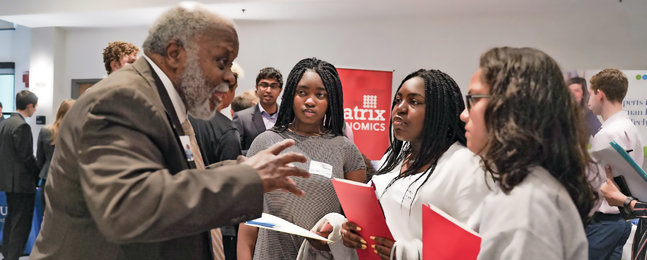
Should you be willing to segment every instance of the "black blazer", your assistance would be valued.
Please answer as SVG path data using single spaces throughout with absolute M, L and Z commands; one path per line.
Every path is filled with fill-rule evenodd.
M 47 179 L 47 175 L 48 171 L 54 151 L 55 146 L 51 144 L 53 140 L 52 137 L 52 131 L 45 127 L 43 127 L 39 133 L 37 144 L 37 153 L 36 157 L 37 159 L 38 165 L 41 169 L 40 172 L 39 177 L 43 179 Z
M 218 111 L 209 121 L 201 120 L 193 117 L 189 115 L 189 119 L 196 135 L 196 140 L 200 148 L 202 158 L 206 165 L 212 164 L 228 160 L 236 160 L 238 156 L 242 154 L 240 143 L 239 135 L 231 120 Z
M 247 156 L 247 150 L 250 148 L 253 141 L 260 133 L 266 131 L 265 124 L 264 124 L 259 106 L 260 106 L 260 103 L 250 108 L 236 112 L 233 117 L 233 125 L 238 131 L 240 138 L 240 142 L 242 150 L 243 155 Z
M 0 123 L 0 191 L 15 193 L 24 193 L 31 194 L 35 193 L 40 169 L 33 154 L 33 140 L 31 128 L 19 113 L 14 113 L 11 117 Z

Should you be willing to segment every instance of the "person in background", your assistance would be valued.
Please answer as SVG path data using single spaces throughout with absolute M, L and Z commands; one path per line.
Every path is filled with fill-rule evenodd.
M 642 141 L 639 131 L 623 108 L 623 101 L 628 89 L 628 80 L 622 72 L 616 69 L 605 69 L 592 77 L 590 81 L 591 85 L 589 92 L 590 96 L 588 104 L 593 113 L 602 117 L 604 121 L 598 132 L 592 139 L 591 150 L 596 151 L 609 147 L 609 143 L 614 141 L 624 149 L 630 151 L 629 155 L 638 165 L 642 165 L 644 158 Z M 601 204 L 593 216 L 592 220 L 586 227 L 586 232 L 589 243 L 589 259 L 621 260 L 624 246 L 631 233 L 631 223 L 625 220 L 617 207 L 609 205 L 606 200 L 602 200 Z M 598 165 L 596 170 L 604 174 L 604 165 Z M 616 173 L 621 175 L 630 173 Z M 597 188 L 602 186 L 603 182 Z
M 40 169 L 33 154 L 33 139 L 30 125 L 26 122 L 26 118 L 32 117 L 38 104 L 38 97 L 33 93 L 27 90 L 22 90 L 16 94 L 16 112 L 0 125 L 0 191 L 5 192 L 8 209 L 4 224 L 2 240 L 2 254 L 6 260 L 18 260 L 23 254 L 31 229 L 35 200 L 36 187 L 38 182 L 38 176 Z
M 647 259 L 647 203 L 639 200 L 633 197 L 624 195 L 619 189 L 613 178 L 612 169 L 608 164 L 604 167 L 607 174 L 606 183 L 601 188 L 603 196 L 610 206 L 623 207 L 622 209 L 630 216 L 634 218 L 639 218 L 639 222 L 635 233 L 632 248 L 631 259 Z
M 45 127 L 41 128 L 37 141 L 37 153 L 36 157 L 38 165 L 41 170 L 39 176 L 41 180 L 39 185 L 41 188 L 45 185 L 49 168 L 54 151 L 57 137 L 62 120 L 75 101 L 72 99 L 67 99 L 61 103 L 58 109 L 54 123 Z M 46 205 L 45 196 L 45 192 L 41 189 L 41 200 L 42 208 L 44 211 Z
M 240 67 L 237 65 L 232 67 L 232 72 L 234 76 L 235 82 L 228 86 L 228 91 L 223 93 L 221 102 L 217 107 L 215 106 L 216 111 L 215 115 L 208 120 L 201 120 L 189 115 L 189 119 L 193 127 L 196 134 L 196 139 L 199 145 L 202 156 L 206 165 L 228 160 L 235 160 L 238 156 L 242 154 L 239 139 L 239 135 L 231 120 L 221 113 L 221 110 L 229 106 L 234 98 L 235 93 L 238 83 Z M 225 81 L 223 84 L 227 84 Z
M 256 137 L 261 133 L 273 127 L 278 117 L 279 108 L 277 100 L 283 86 L 283 77 L 279 70 L 271 67 L 267 67 L 260 70 L 256 78 L 256 92 L 260 99 L 258 105 L 233 114 L 233 124 L 238 131 L 240 136 L 240 141 L 243 155 L 246 155 L 249 148 Z
M 252 89 L 244 92 L 243 95 L 247 95 L 253 98 L 253 101 L 254 105 L 258 104 L 259 100 L 259 97 L 256 89 Z
M 587 87 L 587 82 L 585 78 L 579 77 L 574 77 L 567 80 L 566 84 L 570 90 L 573 94 L 584 116 L 585 127 L 587 134 L 588 138 L 594 137 L 599 130 L 602 124 L 600 122 L 598 118 L 589 108 L 589 102 L 590 94 Z
M 116 41 L 110 43 L 103 51 L 103 60 L 105 69 L 108 75 L 117 70 L 127 65 L 133 64 L 137 59 L 137 55 L 139 54 L 140 50 L 133 44 L 120 41 Z
M 232 66 L 232 71 L 234 75 L 236 80 L 234 84 L 229 86 L 229 91 L 224 93 L 222 100 L 220 104 L 217 108 L 217 111 L 221 111 L 226 108 L 230 106 L 232 102 L 235 97 L 236 90 L 238 86 L 238 79 L 243 78 L 244 74 L 242 67 L 238 64 L 234 62 Z M 231 120 L 229 120 L 229 121 L 231 125 Z
M 229 106 L 234 98 L 235 92 L 238 85 L 238 79 L 242 73 L 242 69 L 237 63 L 233 63 L 231 70 L 235 79 L 234 83 L 228 86 L 228 91 L 223 94 L 221 103 L 216 107 L 217 113 L 208 120 L 201 120 L 189 115 L 189 119 L 194 129 L 196 136 L 196 140 L 199 146 L 203 161 L 207 165 L 229 160 L 236 160 L 238 156 L 242 154 L 240 146 L 239 135 L 236 129 L 234 128 L 231 120 L 221 113 L 221 110 Z M 223 247 L 226 260 L 236 260 L 236 245 L 237 225 L 234 226 L 225 226 L 221 227 L 223 239 Z M 223 84 L 228 84 L 224 81 Z
M 299 198 L 291 197 L 280 191 L 267 194 L 264 199 L 264 212 L 287 220 L 301 227 L 312 227 L 325 215 L 331 212 L 341 213 L 341 208 L 331 181 L 332 177 L 363 182 L 366 176 L 364 160 L 358 148 L 345 137 L 342 130 L 344 123 L 342 86 L 336 68 L 330 63 L 314 58 L 307 58 L 298 62 L 289 74 L 282 100 L 282 104 L 276 124 L 271 130 L 261 133 L 253 142 L 247 155 L 251 156 L 277 142 L 287 139 L 294 139 L 296 144 L 284 151 L 304 154 L 308 159 L 307 163 L 295 163 L 296 167 L 313 172 L 320 172 L 307 179 L 294 179 L 298 186 L 304 190 L 306 195 Z M 238 260 L 257 259 L 295 259 L 305 238 L 299 236 L 246 226 L 242 223 L 239 229 Z M 309 240 L 316 249 L 309 250 L 309 254 L 317 255 L 330 260 L 330 254 L 327 250 L 327 244 Z
M 371 250 L 383 259 L 422 259 L 422 205 L 432 204 L 462 223 L 466 222 L 483 199 L 490 191 L 487 186 L 486 175 L 480 167 L 479 158 L 466 147 L 465 124 L 458 117 L 465 107 L 459 87 L 450 76 L 438 70 L 425 70 L 421 69 L 410 74 L 402 81 L 393 100 L 390 132 L 392 137 L 388 150 L 381 160 L 379 169 L 372 179 L 389 228 L 395 241 L 379 237 L 360 237 L 356 232 L 360 227 L 350 222 L 343 224 L 341 229 L 343 244 L 351 248 L 362 250 Z M 373 248 L 367 248 L 366 242 L 369 238 L 375 240 L 378 245 Z
M 233 117 L 234 113 L 245 109 L 250 108 L 256 105 L 256 103 L 254 103 L 254 97 L 246 94 L 242 94 L 237 96 L 232 100 L 231 107 L 231 116 Z
M 481 56 L 479 68 L 472 78 L 466 98 L 467 107 L 460 116 L 466 124 L 467 147 L 482 158 L 482 166 L 493 178 L 496 183 L 491 192 L 468 221 L 468 226 L 480 234 L 482 239 L 478 259 L 543 260 L 586 260 L 589 252 L 584 227 L 599 195 L 589 182 L 586 171 L 591 159 L 587 151 L 587 139 L 581 120 L 583 114 L 566 86 L 561 69 L 553 59 L 542 51 L 530 48 L 501 47 L 492 49 Z

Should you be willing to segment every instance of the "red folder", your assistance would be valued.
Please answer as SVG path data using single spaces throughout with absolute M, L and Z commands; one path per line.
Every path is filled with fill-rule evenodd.
M 367 243 L 367 249 L 358 249 L 357 252 L 360 260 L 382 260 L 371 247 L 376 242 L 370 239 L 371 236 L 387 238 L 387 239 L 394 240 L 386 223 L 384 214 L 375 192 L 375 190 L 370 184 L 366 184 L 342 179 L 332 179 L 332 183 L 334 187 L 344 212 L 348 221 L 356 224 L 363 229 L 357 232 Z
M 478 254 L 480 250 L 481 238 L 478 234 L 467 227 L 441 210 L 432 205 L 423 205 L 422 211 L 423 233 L 422 237 L 423 249 L 423 260 L 446 260 L 450 259 L 473 260 L 477 259 Z

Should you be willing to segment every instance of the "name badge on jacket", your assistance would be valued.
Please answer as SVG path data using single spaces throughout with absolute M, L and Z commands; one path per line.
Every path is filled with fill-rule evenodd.
M 331 178 L 332 176 L 332 165 L 312 160 L 310 162 L 310 166 L 309 171 L 311 174 L 315 174 L 323 176 L 327 178 Z

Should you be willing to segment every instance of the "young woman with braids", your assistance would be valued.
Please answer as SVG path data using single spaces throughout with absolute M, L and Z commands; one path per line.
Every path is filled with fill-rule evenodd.
M 314 58 L 308 58 L 298 62 L 289 74 L 284 91 L 277 121 L 272 129 L 261 134 L 254 140 L 246 156 L 251 156 L 284 139 L 294 139 L 296 144 L 283 152 L 296 152 L 304 155 L 309 159 L 306 164 L 295 163 L 296 168 L 309 169 L 314 174 L 308 179 L 294 178 L 295 183 L 306 193 L 302 198 L 278 191 L 267 193 L 264 198 L 264 212 L 283 218 L 299 226 L 309 228 L 313 226 L 326 214 L 332 212 L 341 212 L 341 207 L 331 182 L 331 178 L 343 178 L 363 183 L 366 177 L 364 160 L 357 147 L 344 136 L 343 96 L 341 82 L 335 67 L 330 63 Z M 304 239 L 303 237 L 241 225 L 239 230 L 238 259 L 267 259 L 295 259 Z M 321 255 L 321 259 L 332 259 L 325 243 L 316 243 L 312 240 L 312 245 L 321 250 L 311 250 L 313 254 Z M 322 163 L 332 167 L 331 171 L 323 170 Z M 320 171 L 312 171 L 316 167 Z
M 437 70 L 421 70 L 408 75 L 402 82 L 393 101 L 390 131 L 391 135 L 390 146 L 381 161 L 381 166 L 372 180 L 376 188 L 376 192 L 384 211 L 388 227 L 396 241 L 390 241 L 386 238 L 360 237 L 355 231 L 362 227 L 350 222 L 342 225 L 343 243 L 350 248 L 370 250 L 377 254 L 383 259 L 421 259 L 422 249 L 422 204 L 432 204 L 462 222 L 466 222 L 485 196 L 490 192 L 486 184 L 486 176 L 479 164 L 479 158 L 465 147 L 466 142 L 464 124 L 458 117 L 465 107 L 459 87 L 449 75 Z M 373 239 L 379 244 L 374 248 L 366 248 L 367 239 Z
M 584 226 L 597 198 L 597 193 L 589 183 L 586 173 L 586 169 L 591 160 L 587 151 L 587 139 L 582 122 L 583 114 L 566 86 L 561 70 L 553 59 L 541 51 L 529 48 L 511 48 L 506 47 L 492 49 L 481 56 L 480 67 L 472 77 L 467 98 L 467 109 L 460 115 L 466 126 L 467 148 L 481 156 L 484 168 L 496 181 L 494 191 L 488 195 L 467 223 L 481 234 L 482 242 L 478 259 L 517 259 L 532 260 L 587 259 L 588 247 Z

